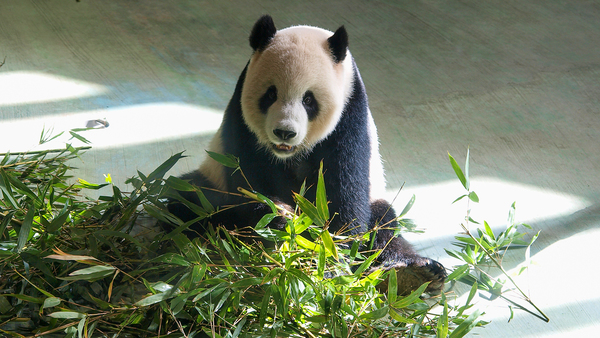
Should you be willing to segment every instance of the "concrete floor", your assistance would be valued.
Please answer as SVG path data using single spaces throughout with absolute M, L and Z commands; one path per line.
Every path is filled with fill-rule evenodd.
M 478 298 L 478 305 L 492 323 L 470 336 L 499 337 L 592 337 L 600 330 L 600 290 L 597 286 L 600 232 L 600 2 L 579 0 L 561 1 L 528 0 L 516 1 L 198 1 L 128 1 L 0 0 L 0 60 L 7 58 L 0 70 L 0 151 L 33 150 L 43 126 L 59 131 L 85 126 L 88 120 L 107 119 L 110 127 L 81 134 L 91 140 L 94 148 L 84 156 L 77 175 L 91 182 L 102 182 L 107 172 L 125 190 L 124 181 L 138 170 L 148 173 L 174 153 L 186 150 L 187 157 L 170 173 L 175 175 L 194 169 L 203 160 L 205 146 L 218 126 L 237 79 L 250 54 L 247 37 L 254 21 L 262 14 L 270 12 L 279 28 L 295 24 L 309 24 L 333 30 L 344 24 L 349 32 L 351 49 L 362 74 L 379 131 L 391 199 L 405 181 L 405 186 L 395 203 L 400 210 L 414 193 L 418 199 L 410 214 L 427 233 L 408 236 L 422 252 L 450 266 L 456 263 L 442 249 L 451 247 L 467 205 L 450 203 L 463 192 L 447 160 L 448 151 L 462 163 L 470 146 L 472 187 L 481 197 L 480 205 L 471 205 L 475 219 L 485 219 L 498 231 L 502 231 L 510 203 L 517 201 L 517 219 L 542 232 L 530 251 L 534 262 L 528 275 L 518 278 L 533 300 L 552 318 L 548 324 L 518 310 L 509 324 L 507 305 Z M 524 261 L 524 250 L 514 250 L 504 260 L 511 268 Z

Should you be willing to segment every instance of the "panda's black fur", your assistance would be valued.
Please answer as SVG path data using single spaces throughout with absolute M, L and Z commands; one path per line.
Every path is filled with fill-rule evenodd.
M 298 192 L 304 181 L 309 188 L 305 196 L 310 200 L 314 200 L 319 166 L 323 162 L 326 189 L 331 216 L 335 214 L 329 227 L 331 233 L 342 230 L 349 234 L 363 233 L 379 224 L 387 224 L 391 228 L 397 226 L 395 213 L 388 202 L 370 196 L 371 160 L 375 155 L 379 160 L 379 154 L 373 154 L 373 135 L 369 131 L 370 116 L 367 95 L 354 59 L 350 60 L 353 73 L 353 84 L 338 121 L 331 133 L 307 150 L 282 160 L 273 154 L 276 150 L 265 146 L 247 124 L 242 107 L 242 95 L 246 78 L 250 61 L 239 77 L 233 96 L 226 109 L 221 127 L 212 144 L 216 151 L 238 157 L 244 174 L 233 173 L 233 169 L 208 162 L 198 170 L 181 177 L 202 189 L 210 203 L 217 206 L 241 205 L 216 214 L 210 221 L 230 228 L 252 226 L 265 214 L 271 212 L 268 206 L 258 203 L 248 203 L 247 198 L 215 191 L 220 190 L 236 193 L 238 187 L 248 187 L 244 175 L 253 189 L 270 198 L 276 203 L 288 207 L 294 204 L 292 192 Z M 406 270 L 406 279 L 399 273 L 399 282 L 403 283 L 402 293 L 417 287 L 423 282 L 432 281 L 429 291 L 439 290 L 444 283 L 445 270 L 438 262 L 419 256 L 401 236 L 393 237 L 393 230 L 381 229 L 375 234 L 374 249 L 383 249 L 378 259 L 379 267 Z M 250 36 L 250 44 L 255 53 L 261 53 L 269 46 L 277 32 L 270 16 L 262 16 L 255 25 Z M 347 52 L 348 36 L 343 26 L 327 39 L 332 65 L 338 64 L 351 57 Z M 270 85 L 257 104 L 262 114 L 267 114 L 270 106 L 277 98 L 275 85 Z M 313 97 L 305 100 L 307 95 L 314 95 L 307 90 L 302 100 L 310 122 L 320 113 L 318 100 Z M 196 217 L 188 208 L 177 202 L 173 202 L 168 206 L 171 212 L 186 221 Z M 200 203 L 195 193 L 181 193 L 183 197 L 195 203 Z M 274 131 L 284 141 L 292 131 Z M 284 223 L 282 219 L 275 219 L 269 226 L 282 227 Z M 202 232 L 202 225 L 198 224 L 194 230 Z

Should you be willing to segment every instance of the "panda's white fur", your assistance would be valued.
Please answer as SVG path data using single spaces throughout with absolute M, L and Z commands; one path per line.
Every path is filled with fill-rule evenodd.
M 210 151 L 231 154 L 239 158 L 243 176 L 207 157 L 198 170 L 182 176 L 203 190 L 206 198 L 216 206 L 233 206 L 211 216 L 211 221 L 230 228 L 256 224 L 271 209 L 263 204 L 251 203 L 236 193 L 237 188 L 251 184 L 253 188 L 289 210 L 294 203 L 292 191 L 298 192 L 305 182 L 307 187 L 306 198 L 314 199 L 318 170 L 321 163 L 325 170 L 325 182 L 330 212 L 334 216 L 329 223 L 329 231 L 358 235 L 374 229 L 373 249 L 383 249 L 377 259 L 379 266 L 409 269 L 408 277 L 417 286 L 428 280 L 432 281 L 429 290 L 442 287 L 445 273 L 442 265 L 430 259 L 419 256 L 403 238 L 394 236 L 394 229 L 397 225 L 393 208 L 382 197 L 385 191 L 385 184 L 376 126 L 369 108 L 365 89 L 357 67 L 347 47 L 347 34 L 342 25 L 335 33 L 323 29 L 307 26 L 296 26 L 277 31 L 271 18 L 263 15 L 256 23 L 250 36 L 250 44 L 254 51 L 246 67 L 240 76 L 220 127 L 209 146 Z M 185 221 L 191 221 L 198 216 L 179 199 L 169 202 L 169 210 Z M 201 204 L 196 192 L 180 192 L 182 197 L 196 204 Z M 285 219 L 276 217 L 268 226 L 284 229 Z M 197 223 L 193 228 L 198 231 L 203 230 L 203 225 Z M 389 227 L 380 228 L 381 223 Z

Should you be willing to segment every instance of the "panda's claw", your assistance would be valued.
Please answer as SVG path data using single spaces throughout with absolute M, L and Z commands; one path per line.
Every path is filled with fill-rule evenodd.
M 442 264 L 429 258 L 420 257 L 409 262 L 397 262 L 377 267 L 384 270 L 395 269 L 397 277 L 397 291 L 398 295 L 407 295 L 411 292 L 417 289 L 426 282 L 430 282 L 425 292 L 429 294 L 439 294 L 443 289 L 447 274 L 445 269 Z M 387 292 L 388 284 L 387 278 L 376 286 L 380 292 Z

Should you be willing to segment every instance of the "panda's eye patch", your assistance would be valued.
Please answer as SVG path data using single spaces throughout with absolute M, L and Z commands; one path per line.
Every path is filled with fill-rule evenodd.
M 277 101 L 277 88 L 273 85 L 271 85 L 259 100 L 259 107 L 260 111 L 264 114 L 266 114 L 270 106 L 276 101 Z
M 311 91 L 307 91 L 304 95 L 302 101 L 302 103 L 308 115 L 309 120 L 312 120 L 317 117 L 317 116 L 319 112 L 319 107 L 318 103 L 315 98 L 313 93 Z

